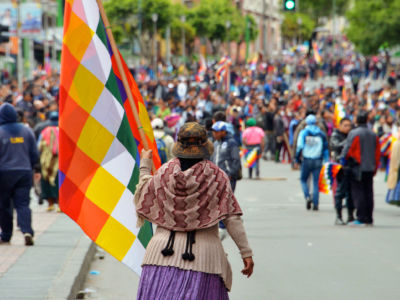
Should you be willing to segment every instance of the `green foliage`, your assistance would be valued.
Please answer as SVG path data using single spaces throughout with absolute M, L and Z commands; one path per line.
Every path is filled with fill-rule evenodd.
M 205 37 L 212 41 L 217 40 L 222 42 L 230 40 L 233 41 L 239 41 L 243 40 L 246 28 L 246 24 L 245 17 L 241 15 L 231 0 L 201 0 L 199 4 L 189 11 L 188 16 L 188 20 L 196 30 L 196 35 L 199 36 Z M 250 37 L 252 40 L 256 39 L 258 33 L 256 21 L 251 16 L 250 21 Z M 230 29 L 226 27 L 228 21 L 230 24 Z
M 156 13 L 158 15 L 157 26 L 160 29 L 165 29 L 167 25 L 171 22 L 172 18 L 171 19 L 172 13 L 172 6 L 170 0 L 142 0 L 142 25 L 144 30 L 151 31 L 153 27 L 152 14 Z
M 400 44 L 400 0 L 356 0 L 353 9 L 347 13 L 349 24 L 346 32 L 348 37 L 356 46 L 358 50 L 365 54 L 375 54 L 382 45 L 393 46 Z
M 130 38 L 136 35 L 136 30 L 137 26 L 128 21 L 133 18 L 131 17 L 137 16 L 138 11 L 137 8 L 137 1 L 133 0 L 121 0 L 117 1 L 110 1 L 104 2 L 104 7 L 106 11 L 111 24 L 112 24 L 113 33 L 117 43 L 121 43 L 125 39 Z
M 199 4 L 190 9 L 181 4 L 172 4 L 171 0 L 116 0 L 112 1 L 106 1 L 104 5 L 114 31 L 117 42 L 121 42 L 125 40 L 129 40 L 138 35 L 139 15 L 141 19 L 142 32 L 152 34 L 153 28 L 152 14 L 157 13 L 158 15 L 157 28 L 163 36 L 168 25 L 170 25 L 172 42 L 177 46 L 182 37 L 182 27 L 184 28 L 186 40 L 190 46 L 196 36 L 207 38 L 211 41 L 215 41 L 226 42 L 227 40 L 236 41 L 243 41 L 245 36 L 246 26 L 245 18 L 236 7 L 231 0 L 201 0 Z M 258 31 L 256 22 L 251 15 L 249 18 L 249 32 L 250 40 L 257 39 Z M 186 16 L 186 22 L 181 21 L 181 15 Z M 228 31 L 227 22 L 229 22 L 230 26 Z M 139 12 L 139 1 L 141 4 L 141 8 Z
M 189 48 L 193 47 L 194 40 L 196 33 L 195 29 L 190 22 L 187 21 L 188 17 L 188 11 L 189 11 L 187 7 L 179 3 L 173 5 L 171 11 L 172 11 L 170 27 L 171 33 L 171 39 L 173 46 L 173 52 L 178 53 L 176 52 L 181 52 L 181 44 L 183 29 L 185 34 L 185 41 Z M 186 16 L 186 21 L 182 23 L 182 16 Z M 162 34 L 165 35 L 165 33 L 163 30 Z
M 294 13 L 292 14 L 285 14 L 284 19 L 282 23 L 282 33 L 283 37 L 287 39 L 291 39 L 299 37 L 301 39 L 309 39 L 315 27 L 315 21 L 305 14 L 299 13 Z M 299 25 L 298 19 L 301 19 L 301 24 Z
M 203 0 L 189 12 L 189 17 L 188 19 L 196 30 L 196 33 L 200 36 L 206 37 L 212 40 L 217 40 L 224 41 L 228 39 L 234 40 L 238 33 L 237 27 L 244 24 L 238 24 L 242 21 L 238 17 L 239 13 L 230 0 Z M 228 31 L 226 25 L 227 20 L 231 23 L 228 37 Z
M 311 16 L 318 24 L 318 20 L 322 17 L 328 17 L 333 15 L 334 5 L 334 0 L 300 0 L 300 12 Z M 337 15 L 344 15 L 351 1 L 347 0 L 335 0 L 335 9 Z
M 139 13 L 142 21 L 141 25 L 144 32 L 152 33 L 153 27 L 152 14 L 157 13 L 158 17 L 157 24 L 157 28 L 161 30 L 165 28 L 171 21 L 172 10 L 172 6 L 169 0 L 141 0 L 141 8 L 139 12 L 139 1 L 137 0 L 119 0 L 117 1 L 108 1 L 104 3 L 104 6 L 111 23 L 118 32 L 125 31 L 125 37 L 130 37 L 137 33 L 139 18 Z

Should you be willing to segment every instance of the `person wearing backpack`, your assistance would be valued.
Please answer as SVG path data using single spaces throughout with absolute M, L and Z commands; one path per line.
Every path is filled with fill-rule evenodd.
M 172 155 L 172 148 L 174 144 L 174 139 L 164 131 L 164 123 L 162 119 L 156 118 L 151 123 L 153 130 L 155 139 L 157 144 L 157 148 L 159 156 L 160 156 L 161 162 L 163 164 L 170 160 L 173 156 Z
M 328 141 L 325 133 L 316 125 L 317 121 L 315 115 L 309 115 L 306 119 L 306 126 L 300 133 L 297 141 L 296 158 L 296 163 L 300 163 L 300 161 L 302 156 L 300 181 L 306 201 L 306 206 L 307 210 L 311 209 L 311 205 L 313 202 L 313 210 L 318 212 L 319 198 L 319 177 L 323 162 L 327 162 L 329 159 L 329 150 Z M 307 182 L 311 173 L 313 177 L 313 198 L 311 199 L 309 188 Z

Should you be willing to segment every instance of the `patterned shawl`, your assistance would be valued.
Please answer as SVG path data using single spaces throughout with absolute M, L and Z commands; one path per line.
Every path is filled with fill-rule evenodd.
M 57 182 L 55 182 L 59 167 L 58 163 L 59 137 L 59 128 L 55 126 L 48 126 L 41 132 L 41 136 L 39 144 L 40 160 L 42 176 L 44 180 L 50 182 L 50 185 L 55 186 Z
M 185 171 L 181 171 L 181 168 L 179 159 L 173 159 L 161 167 L 154 176 L 142 176 L 136 190 L 135 197 L 136 210 L 138 215 L 138 225 L 141 225 L 144 219 L 170 230 L 179 231 L 189 231 L 211 227 L 216 224 L 221 220 L 233 215 L 242 215 L 242 211 L 235 197 L 231 188 L 229 179 L 223 171 L 211 162 L 207 160 L 201 161 Z

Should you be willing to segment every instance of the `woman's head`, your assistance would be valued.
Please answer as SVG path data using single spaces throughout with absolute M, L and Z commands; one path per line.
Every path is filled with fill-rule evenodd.
M 213 151 L 213 144 L 208 140 L 207 136 L 207 132 L 205 128 L 196 122 L 188 122 L 181 127 L 178 134 L 178 139 L 174 146 L 172 151 L 175 156 L 179 158 L 194 159 L 208 158 L 212 155 Z

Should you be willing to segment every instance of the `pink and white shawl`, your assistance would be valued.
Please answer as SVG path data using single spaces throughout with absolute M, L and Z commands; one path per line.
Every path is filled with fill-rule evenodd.
M 185 171 L 181 170 L 179 159 L 174 159 L 161 167 L 154 176 L 142 176 L 136 190 L 135 197 L 135 201 L 138 218 L 138 226 L 144 219 L 170 230 L 179 231 L 189 231 L 211 227 L 216 224 L 221 220 L 233 215 L 242 215 L 242 211 L 233 193 L 228 176 L 219 168 L 211 162 L 207 160 L 201 161 Z

